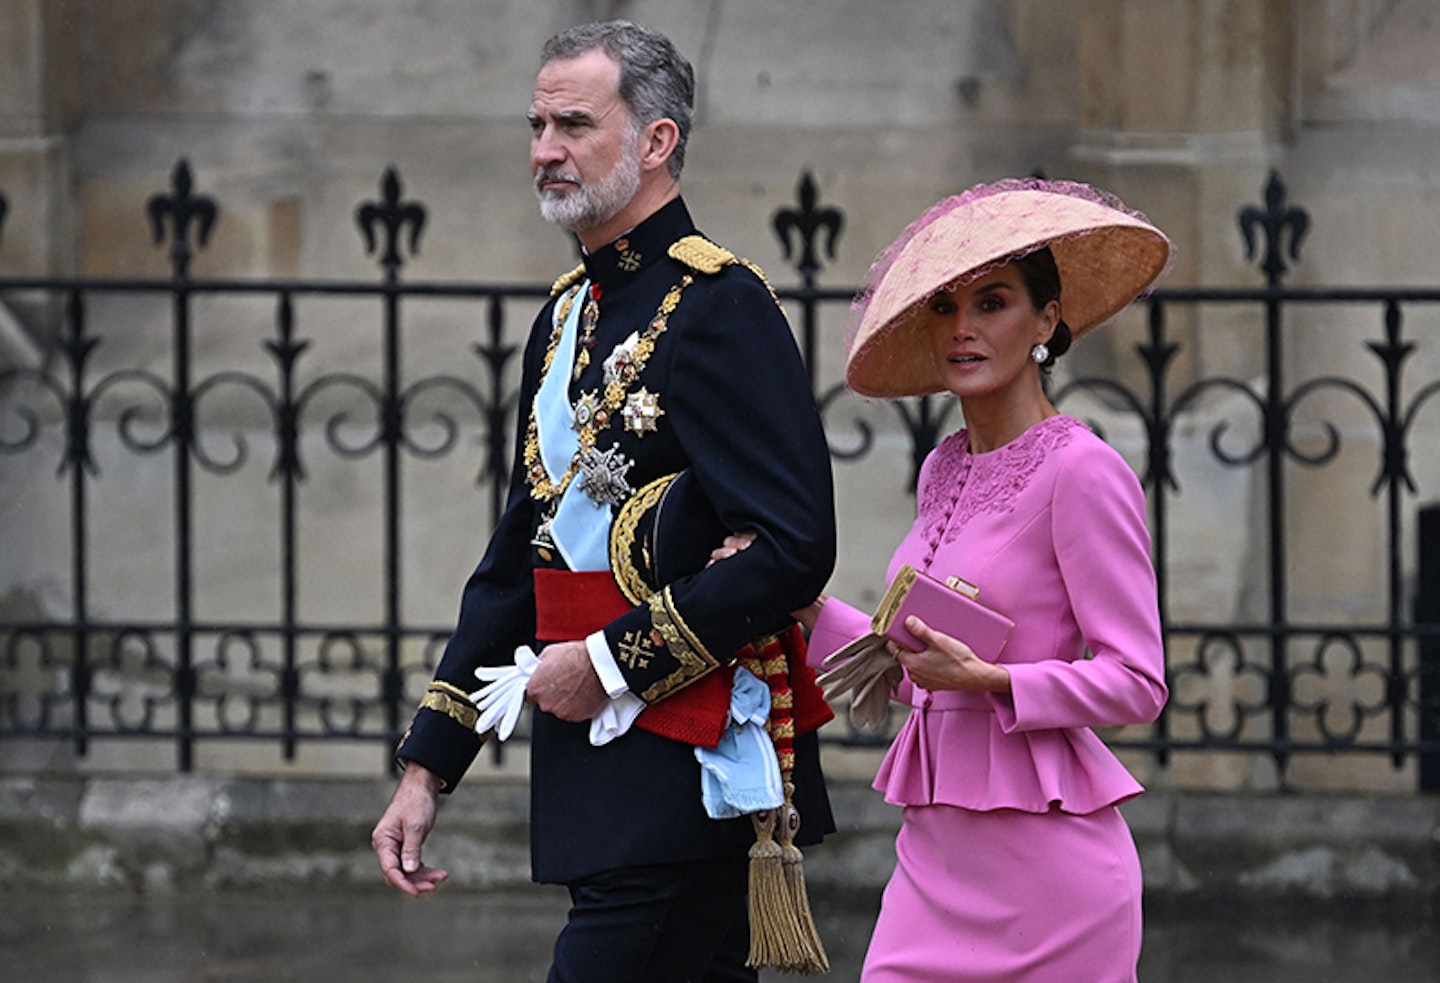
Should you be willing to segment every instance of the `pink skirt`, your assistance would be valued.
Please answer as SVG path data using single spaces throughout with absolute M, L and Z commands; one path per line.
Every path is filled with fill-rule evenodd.
M 1135 983 L 1142 936 L 1141 870 L 1132 835 L 1115 806 L 1082 816 L 1055 811 L 1037 814 L 1008 810 L 982 812 L 938 805 L 906 808 L 896 846 L 898 863 L 887 886 L 862 973 L 863 983 L 1058 983 Z

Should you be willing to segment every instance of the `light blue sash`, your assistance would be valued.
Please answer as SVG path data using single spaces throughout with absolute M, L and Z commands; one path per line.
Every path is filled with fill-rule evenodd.
M 730 721 L 717 747 L 694 749 L 701 766 L 701 796 L 708 814 L 714 818 L 727 818 L 783 804 L 783 791 L 773 744 L 764 728 L 771 702 L 768 687 L 748 671 L 736 671 L 732 686 Z M 536 395 L 535 409 L 540 461 L 553 483 L 562 479 L 579 447 L 579 436 L 573 427 L 574 411 L 568 393 L 583 302 L 590 283 L 583 282 L 561 330 L 551 366 Z M 571 572 L 610 570 L 608 543 L 613 514 L 611 506 L 596 502 L 580 488 L 578 477 L 565 490 L 551 524 L 551 536 Z M 626 732 L 644 704 L 628 692 L 610 705 L 611 714 L 592 720 L 591 741 L 598 746 Z M 516 692 L 523 698 L 523 686 Z
M 573 427 L 574 409 L 569 400 L 568 389 L 573 367 L 582 303 L 590 285 L 588 279 L 581 286 L 564 324 L 550 368 L 537 393 L 535 407 L 540 460 L 553 483 L 563 478 L 579 446 L 578 434 Z M 551 526 L 551 536 L 571 571 L 609 570 L 608 543 L 612 512 L 609 506 L 594 501 L 581 490 L 578 479 L 571 481 L 561 498 Z M 558 322 L 559 306 L 554 314 Z

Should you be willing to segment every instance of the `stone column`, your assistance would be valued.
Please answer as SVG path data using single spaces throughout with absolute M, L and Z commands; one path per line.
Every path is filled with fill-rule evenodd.
M 36 275 L 64 274 L 73 270 L 75 251 L 71 236 L 70 167 L 67 132 L 76 103 L 77 78 L 74 68 L 74 0 L 0 0 L 0 191 L 8 208 L 0 232 L 0 270 L 7 274 Z M 41 338 L 49 332 L 51 315 L 44 301 L 11 295 L 0 301 L 0 362 L 26 361 L 36 356 Z
M 1078 34 L 1079 137 L 1074 151 L 1078 161 L 1099 185 L 1114 189 L 1168 231 L 1178 244 L 1177 263 L 1167 279 L 1174 284 L 1261 285 L 1264 281 L 1255 265 L 1246 263 L 1235 217 L 1238 206 L 1257 201 L 1268 171 L 1283 153 L 1282 142 L 1290 125 L 1293 32 L 1291 0 L 1086 0 Z M 1255 353 L 1229 326 L 1207 321 L 1205 333 L 1197 333 L 1195 323 L 1173 325 L 1185 347 L 1182 363 L 1173 367 L 1176 384 L 1200 374 L 1242 374 Z M 1132 351 L 1139 327 L 1109 335 L 1113 356 Z

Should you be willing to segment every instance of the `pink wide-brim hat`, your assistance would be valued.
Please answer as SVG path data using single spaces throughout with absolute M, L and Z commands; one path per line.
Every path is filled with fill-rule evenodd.
M 1029 179 L 979 185 L 930 207 L 872 264 L 868 282 L 852 306 L 852 319 L 847 341 L 846 384 L 860 395 L 883 397 L 919 396 L 946 389 L 942 366 L 921 331 L 925 304 L 936 292 L 969 283 L 1012 260 L 1048 246 L 1054 255 L 1061 280 L 1060 313 L 1075 339 L 1109 319 L 1153 285 L 1170 263 L 1172 243 L 1157 227 L 1107 193 L 1083 184 Z

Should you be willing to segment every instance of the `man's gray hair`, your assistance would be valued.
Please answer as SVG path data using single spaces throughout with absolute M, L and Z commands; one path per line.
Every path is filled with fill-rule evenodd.
M 615 20 L 577 26 L 558 33 L 547 41 L 542 51 L 542 66 L 552 61 L 574 58 L 596 49 L 602 50 L 620 64 L 619 95 L 641 128 L 659 119 L 669 118 L 677 125 L 678 142 L 667 164 L 671 175 L 678 179 L 683 167 L 687 143 L 692 126 L 695 89 L 694 71 L 690 63 L 665 36 L 628 20 Z

